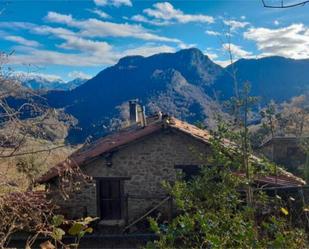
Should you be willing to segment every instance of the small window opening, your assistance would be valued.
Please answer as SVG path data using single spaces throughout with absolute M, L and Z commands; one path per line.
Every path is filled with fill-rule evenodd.
M 174 169 L 181 169 L 184 175 L 184 180 L 187 181 L 191 180 L 194 177 L 199 175 L 201 171 L 201 169 L 199 165 L 175 165 Z

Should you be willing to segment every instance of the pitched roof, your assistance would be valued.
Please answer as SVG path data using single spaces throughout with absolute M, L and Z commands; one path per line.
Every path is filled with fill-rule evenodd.
M 81 165 L 105 153 L 107 153 L 115 149 L 137 140 L 149 135 L 161 129 L 163 124 L 162 122 L 155 122 L 151 124 L 144 127 L 138 127 L 134 129 L 126 129 L 99 139 L 90 144 L 84 146 L 69 156 L 65 161 L 61 162 L 49 170 L 39 178 L 35 181 L 38 183 L 42 183 L 46 182 L 59 175 L 65 170 L 76 165 Z
M 88 145 L 86 145 L 72 154 L 64 161 L 58 164 L 46 172 L 46 173 L 36 180 L 37 183 L 45 183 L 57 176 L 61 175 L 65 170 L 78 165 L 80 166 L 104 154 L 129 144 L 161 130 L 168 127 L 188 135 L 202 142 L 209 144 L 211 136 L 209 132 L 183 121 L 177 119 L 173 117 L 169 117 L 163 120 L 157 120 L 144 127 L 133 127 L 119 131 L 118 132 L 104 137 Z M 280 169 L 280 174 L 285 177 L 285 181 L 291 180 L 289 185 L 302 185 L 306 183 L 303 180 L 297 177 L 292 174 Z M 233 146 L 233 143 L 228 140 L 223 140 L 224 144 L 227 146 Z M 262 160 L 252 155 L 252 159 L 257 162 Z M 267 179 L 271 182 L 270 178 Z
M 263 147 L 271 143 L 271 142 L 280 141 L 278 142 L 285 141 L 296 142 L 300 140 L 301 139 L 305 138 L 309 138 L 309 136 L 298 136 L 292 135 L 289 135 L 285 136 L 277 136 L 273 137 L 269 136 L 264 139 L 259 147 Z

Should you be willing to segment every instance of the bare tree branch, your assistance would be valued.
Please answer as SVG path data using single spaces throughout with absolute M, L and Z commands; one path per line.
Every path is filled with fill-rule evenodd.
M 289 4 L 284 4 L 284 1 L 282 0 L 280 5 L 273 5 L 267 4 L 265 0 L 262 0 L 263 6 L 266 8 L 278 8 L 276 9 L 291 8 L 301 6 L 303 6 L 308 3 L 309 3 L 309 0 L 303 1 L 297 3 Z
M 22 152 L 18 153 L 14 153 L 13 154 L 11 153 L 7 155 L 0 155 L 0 158 L 8 158 L 22 156 L 27 155 L 40 153 L 45 152 L 49 152 L 53 150 L 56 150 L 57 149 L 66 147 L 66 145 L 58 145 L 60 146 L 56 146 L 51 148 L 45 149 L 41 149 L 33 151 Z M 13 151 L 15 152 L 15 150 Z

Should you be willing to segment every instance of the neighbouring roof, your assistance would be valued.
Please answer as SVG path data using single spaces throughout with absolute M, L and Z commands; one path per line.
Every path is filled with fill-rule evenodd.
M 288 172 L 287 172 L 282 169 L 282 172 L 277 177 L 274 175 L 260 175 L 255 177 L 254 182 L 260 185 L 265 185 L 265 187 L 270 185 L 271 186 L 273 185 L 283 187 L 289 187 L 300 186 L 305 185 L 305 182 L 301 179 Z M 245 173 L 234 173 L 237 175 L 245 177 Z
M 269 136 L 265 139 L 263 140 L 261 145 L 258 147 L 263 147 L 268 145 L 273 142 L 283 141 L 284 142 L 296 142 L 303 138 L 309 138 L 308 136 L 301 136 L 290 135 L 286 136 L 277 136 L 273 137 Z
M 80 166 L 106 153 L 112 152 L 114 150 L 138 140 L 166 128 L 170 128 L 188 135 L 204 143 L 209 144 L 211 136 L 209 132 L 188 123 L 172 117 L 161 120 L 156 120 L 144 127 L 133 127 L 125 129 L 104 137 L 90 144 L 84 146 L 72 154 L 64 161 L 58 164 L 46 172 L 46 173 L 36 180 L 37 183 L 45 183 L 58 176 L 67 169 L 79 165 Z M 304 185 L 305 183 L 303 180 L 280 168 L 280 177 L 282 185 Z M 274 179 L 270 176 L 262 178 L 266 182 L 273 183 Z M 235 146 L 228 140 L 223 140 L 224 144 L 227 146 Z M 258 162 L 260 159 L 252 155 L 253 160 Z M 278 183 L 278 177 L 275 182 Z

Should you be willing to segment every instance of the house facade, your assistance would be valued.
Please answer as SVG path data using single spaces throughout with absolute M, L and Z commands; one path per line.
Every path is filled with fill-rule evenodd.
M 190 168 L 199 165 L 206 164 L 206 159 L 210 151 L 210 145 L 201 140 L 210 135 L 205 131 L 200 139 L 190 134 L 190 129 L 198 129 L 177 120 L 177 125 L 183 129 L 187 129 L 188 133 L 165 124 L 161 121 L 148 125 L 147 127 L 121 132 L 103 139 L 96 144 L 73 155 L 76 159 L 70 159 L 79 162 L 81 155 L 83 163 L 79 163 L 84 174 L 93 178 L 89 181 L 80 181 L 78 190 L 73 191 L 66 200 L 59 198 L 62 193 L 57 193 L 61 190 L 59 178 L 48 172 L 39 179 L 39 183 L 48 183 L 53 198 L 61 208 L 62 212 L 71 218 L 75 218 L 88 215 L 95 217 L 99 217 L 103 220 L 113 220 L 122 224 L 129 223 L 145 213 L 168 196 L 162 185 L 163 181 L 174 182 L 179 172 L 183 171 L 182 167 Z M 98 155 L 94 155 L 94 149 L 98 150 Z
M 52 168 L 38 179 L 38 183 L 45 184 L 48 188 L 50 198 L 60 206 L 60 212 L 70 218 L 76 218 L 88 216 L 99 217 L 101 225 L 109 226 L 130 227 L 152 212 L 157 211 L 169 217 L 173 210 L 173 204 L 163 186 L 163 182 L 174 182 L 181 172 L 185 174 L 195 174 L 200 166 L 207 165 L 207 159 L 211 153 L 210 134 L 206 131 L 174 118 L 158 116 L 156 120 L 152 118 L 152 122 L 141 126 L 135 125 L 99 140 L 82 148 L 73 154 L 64 162 Z M 286 172 L 278 178 L 267 176 L 255 180 L 264 184 L 282 186 L 299 186 L 305 184 L 302 180 Z M 87 180 L 69 179 L 63 180 L 66 170 L 74 167 L 78 165 L 82 173 L 91 177 Z M 64 196 L 63 191 L 69 184 L 74 190 Z

